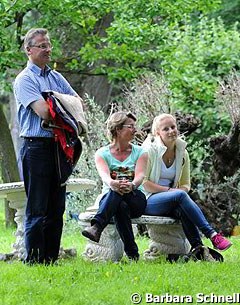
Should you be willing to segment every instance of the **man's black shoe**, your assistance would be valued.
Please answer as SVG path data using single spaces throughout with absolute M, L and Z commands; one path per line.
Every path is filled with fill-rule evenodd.
M 129 261 L 136 262 L 138 262 L 140 257 L 140 256 L 141 255 L 137 254 L 133 256 L 128 256 Z
M 82 232 L 82 234 L 85 238 L 86 237 L 91 240 L 98 243 L 99 242 L 102 231 L 102 229 L 96 224 L 93 225 L 93 226 L 85 228 Z

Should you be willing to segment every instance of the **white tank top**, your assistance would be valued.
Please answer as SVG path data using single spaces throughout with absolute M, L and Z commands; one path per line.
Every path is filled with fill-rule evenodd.
M 171 186 L 174 180 L 176 173 L 176 163 L 175 159 L 173 163 L 168 169 L 162 159 L 161 161 L 161 174 L 159 178 L 158 184 L 162 186 Z

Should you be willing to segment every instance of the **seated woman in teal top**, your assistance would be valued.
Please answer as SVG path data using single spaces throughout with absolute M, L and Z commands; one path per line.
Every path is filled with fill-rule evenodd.
M 98 150 L 95 155 L 95 159 L 96 167 L 103 183 L 102 194 L 99 204 L 99 209 L 91 222 L 91 226 L 83 230 L 82 234 L 93 241 L 99 242 L 102 231 L 107 225 L 113 217 L 116 224 L 117 229 L 124 244 L 124 249 L 126 254 L 130 259 L 137 260 L 139 259 L 138 247 L 134 239 L 131 222 L 131 218 L 140 217 L 144 212 L 146 205 L 146 198 L 142 191 L 141 184 L 145 176 L 145 172 L 147 164 L 147 154 L 142 147 L 135 145 L 131 143 L 134 137 L 136 130 L 135 124 L 137 119 L 133 114 L 124 112 L 115 112 L 109 119 L 107 125 L 108 134 L 111 141 L 109 145 L 103 147 Z

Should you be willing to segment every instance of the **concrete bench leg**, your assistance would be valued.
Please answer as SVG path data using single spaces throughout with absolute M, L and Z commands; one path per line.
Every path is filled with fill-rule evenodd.
M 115 225 L 111 224 L 109 224 L 104 230 L 102 233 L 99 243 L 91 242 L 93 241 L 89 240 L 82 255 L 87 260 L 89 260 L 93 262 L 106 261 L 117 261 L 121 260 L 124 251 L 123 244 L 121 240 L 118 232 Z M 84 227 L 82 222 L 80 226 Z
M 144 251 L 144 258 L 150 260 L 157 259 L 160 255 L 167 254 L 185 254 L 189 252 L 190 248 L 190 244 L 186 238 L 184 233 L 180 224 L 165 225 L 147 224 L 148 231 L 151 241 L 149 249 Z

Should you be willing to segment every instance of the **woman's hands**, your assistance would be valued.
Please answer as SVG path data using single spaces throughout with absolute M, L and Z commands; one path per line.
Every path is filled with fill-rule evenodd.
M 123 179 L 119 180 L 111 180 L 110 185 L 109 185 L 112 190 L 120 194 L 121 195 L 132 192 L 132 188 L 133 188 L 132 182 L 128 182 L 130 181 L 127 179 Z

